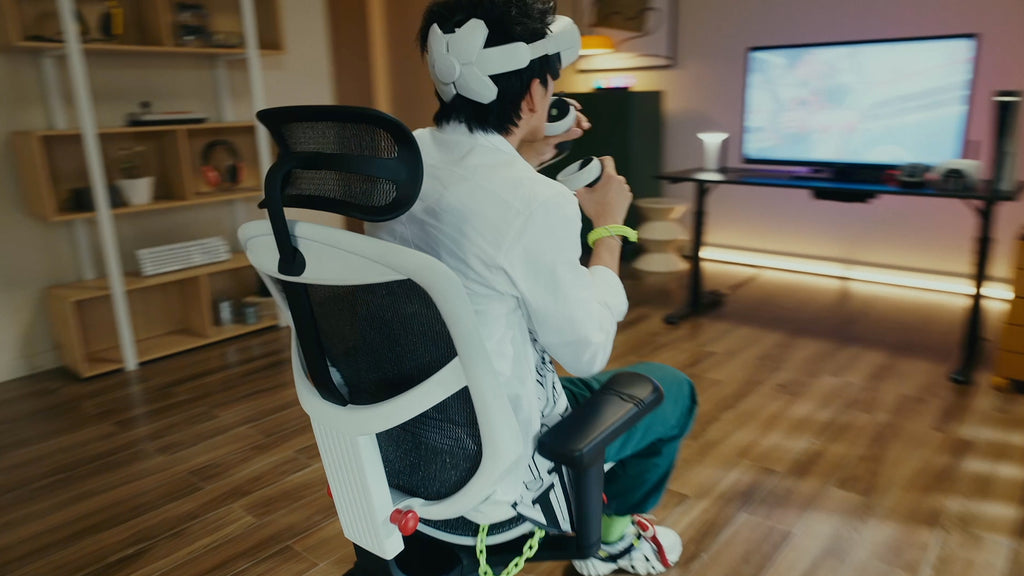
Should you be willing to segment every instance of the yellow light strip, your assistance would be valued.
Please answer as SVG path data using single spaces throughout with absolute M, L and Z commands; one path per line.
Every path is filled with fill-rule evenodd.
M 753 266 L 889 285 L 966 295 L 975 295 L 975 286 L 968 280 L 936 275 L 918 275 L 904 274 L 875 268 L 846 266 L 816 260 L 766 255 L 751 252 L 711 247 L 701 249 L 701 258 L 705 260 Z M 981 296 L 1002 300 L 1013 300 L 1015 296 L 1013 287 L 1003 283 L 994 283 L 988 282 L 981 289 Z

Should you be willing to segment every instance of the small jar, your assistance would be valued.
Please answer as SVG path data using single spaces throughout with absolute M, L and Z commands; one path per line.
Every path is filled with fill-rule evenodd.
M 235 320 L 235 302 L 229 299 L 221 299 L 216 302 L 215 316 L 217 325 L 222 326 L 227 326 L 233 324 Z
M 247 325 L 254 325 L 260 323 L 260 308 L 258 304 L 254 303 L 246 303 L 242 305 L 241 315 L 242 322 Z

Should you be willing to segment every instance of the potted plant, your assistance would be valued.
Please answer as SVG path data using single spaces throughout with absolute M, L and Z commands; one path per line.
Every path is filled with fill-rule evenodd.
M 155 176 L 142 176 L 142 155 L 145 150 L 145 146 L 135 146 L 137 147 L 119 149 L 116 156 L 117 160 L 117 170 L 120 176 L 114 183 L 119 189 L 124 200 L 128 205 L 137 206 L 152 203 L 155 195 Z

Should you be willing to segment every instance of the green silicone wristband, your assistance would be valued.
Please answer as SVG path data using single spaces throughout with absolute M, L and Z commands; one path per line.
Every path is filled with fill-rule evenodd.
M 632 242 L 636 242 L 638 237 L 637 231 L 624 225 L 610 225 L 593 229 L 587 236 L 587 242 L 592 249 L 597 240 L 607 237 L 614 236 L 621 236 Z

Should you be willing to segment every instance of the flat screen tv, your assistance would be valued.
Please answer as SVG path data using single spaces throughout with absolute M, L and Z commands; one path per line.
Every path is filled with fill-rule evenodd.
M 786 164 L 806 166 L 888 168 L 909 163 L 935 165 L 964 155 L 978 44 L 976 35 L 952 36 L 750 48 L 747 54 L 743 120 L 742 153 L 745 162 L 752 164 Z

